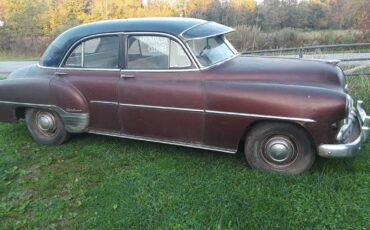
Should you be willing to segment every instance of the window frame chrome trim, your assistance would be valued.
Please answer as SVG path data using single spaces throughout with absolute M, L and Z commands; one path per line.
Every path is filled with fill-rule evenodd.
M 198 40 L 196 39 L 189 39 L 184 41 L 185 45 L 189 51 L 195 59 L 198 65 L 200 70 L 203 71 L 207 70 L 214 67 L 222 64 L 236 57 L 241 55 L 241 53 L 235 52 L 237 53 L 233 52 L 237 50 L 233 47 L 230 47 L 231 43 L 230 42 L 226 42 L 223 37 L 223 39 L 224 41 L 227 46 L 234 54 L 234 55 L 224 60 L 222 60 L 209 66 L 203 66 L 196 57 L 196 56 L 191 48 L 188 43 L 188 41 L 194 40 Z M 214 36 L 217 36 L 222 35 L 222 33 L 220 34 Z M 202 39 L 204 39 L 203 37 Z
M 159 32 L 123 32 L 124 35 L 129 35 L 127 36 L 134 35 L 155 35 L 164 36 L 174 40 L 178 42 L 185 52 L 187 56 L 190 60 L 192 64 L 195 67 L 191 68 L 187 68 L 171 69 L 128 69 L 126 65 L 124 69 L 123 67 L 122 70 L 126 71 L 130 71 L 141 72 L 141 71 L 146 72 L 170 72 L 174 71 L 178 72 L 187 71 L 199 71 L 200 67 L 200 66 L 197 60 L 193 55 L 191 51 L 187 49 L 186 43 L 177 37 L 173 35 L 167 33 Z M 125 54 L 125 60 L 127 60 L 127 51 L 126 49 L 124 56 Z
M 172 38 L 178 42 L 182 47 L 195 68 L 173 69 L 152 69 L 154 70 L 146 69 L 128 69 L 122 66 L 122 68 L 117 70 L 125 71 L 144 72 L 182 72 L 206 70 L 218 65 L 219 65 L 240 55 L 240 53 L 236 53 L 231 57 L 227 59 L 221 61 L 210 66 L 203 66 L 197 59 L 195 55 L 189 46 L 187 41 L 207 38 L 224 34 L 230 33 L 236 31 L 234 30 L 224 33 L 220 33 L 210 36 L 203 37 L 195 39 L 185 39 L 185 37 L 182 41 L 179 37 L 183 38 L 181 34 L 177 37 L 173 35 L 167 33 L 159 32 L 124 32 L 115 32 L 101 33 L 87 36 L 80 39 L 73 44 L 71 46 L 66 53 L 57 67 L 49 67 L 43 66 L 38 63 L 37 66 L 41 68 L 48 69 L 74 70 L 81 70 L 79 71 L 88 70 L 92 71 L 97 70 L 102 70 L 107 71 L 112 70 L 114 71 L 118 69 L 98 68 L 86 68 L 82 67 L 74 68 L 63 67 L 62 64 L 65 62 L 71 51 L 73 49 L 81 42 L 88 39 L 96 37 L 114 35 L 126 35 L 135 34 L 156 35 L 160 35 Z M 200 25 L 208 23 L 208 21 L 197 24 L 187 29 L 182 32 L 183 33 L 190 29 Z M 234 52 L 235 48 L 231 48 L 229 42 L 225 42 L 229 48 Z M 128 51 L 124 50 L 124 55 L 126 55 Z
M 87 36 L 82 38 L 78 40 L 74 43 L 73 43 L 65 54 L 63 58 L 59 64 L 57 68 L 58 69 L 68 68 L 69 67 L 64 67 L 62 66 L 64 62 L 65 62 L 67 57 L 69 57 L 70 54 L 73 49 L 76 48 L 79 43 L 89 39 L 92 38 L 103 36 L 117 35 L 121 35 L 125 32 L 110 32 L 106 33 L 101 33 Z M 85 67 L 79 67 L 81 69 Z M 95 69 L 95 68 L 89 68 L 91 69 Z M 108 69 L 106 68 L 101 68 L 104 69 Z M 76 68 L 72 68 L 70 69 L 74 69 Z M 81 56 L 83 56 L 82 54 Z
M 82 45 L 81 48 L 81 68 L 84 68 L 84 59 L 85 53 L 84 55 L 85 47 L 85 42 L 87 41 L 84 41 L 80 44 Z
M 216 63 L 210 66 L 202 66 L 200 69 L 203 71 L 213 68 L 222 64 L 237 57 L 241 55 L 240 53 L 237 53 L 232 56 L 226 59 Z
M 145 70 L 139 69 L 128 69 L 124 66 L 117 70 L 125 71 L 146 72 L 180 72 L 199 71 L 201 65 L 193 55 L 193 54 L 187 47 L 186 43 L 177 37 L 173 35 L 167 33 L 159 32 L 139 32 L 141 31 L 133 32 L 127 32 L 123 31 L 121 32 L 115 32 L 101 33 L 88 36 L 82 38 L 78 40 L 73 44 L 71 46 L 66 53 L 57 67 L 47 67 L 39 65 L 42 68 L 68 70 L 81 70 L 79 71 L 88 70 L 112 70 L 114 71 L 118 69 L 98 68 L 83 68 L 85 67 L 72 68 L 64 67 L 62 66 L 70 54 L 73 49 L 82 42 L 89 39 L 102 36 L 119 35 L 130 35 L 134 34 L 143 35 L 159 35 L 171 38 L 179 43 L 184 50 L 187 56 L 190 60 L 194 67 L 195 68 L 171 69 L 143 69 Z M 126 56 L 127 52 L 126 50 L 122 50 L 122 52 L 126 52 L 122 55 Z
M 121 69 L 121 72 L 197 72 L 200 70 L 198 69 L 158 69 L 156 70 L 152 69 L 154 70 L 146 69 Z
M 198 144 L 192 144 L 184 142 L 178 141 L 165 140 L 161 139 L 147 137 L 141 136 L 131 135 L 122 133 L 112 132 L 103 131 L 91 129 L 87 133 L 102 135 L 116 137 L 131 139 L 143 141 L 147 141 L 156 143 L 160 143 L 179 146 L 196 148 L 201 149 L 228 153 L 235 154 L 237 151 L 237 149 L 229 149 L 210 146 L 206 145 Z
M 67 68 L 61 67 L 63 68 L 58 68 L 59 70 L 63 70 L 78 71 L 103 71 L 118 72 L 121 70 L 119 69 L 114 69 L 98 68 L 83 68 L 79 67 L 77 68 Z

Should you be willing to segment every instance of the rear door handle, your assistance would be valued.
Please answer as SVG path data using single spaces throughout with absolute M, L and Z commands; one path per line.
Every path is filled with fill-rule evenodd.
M 64 76 L 68 75 L 68 73 L 62 72 L 55 72 L 55 75 L 60 76 Z
M 131 74 L 121 74 L 121 78 L 135 78 L 135 75 Z

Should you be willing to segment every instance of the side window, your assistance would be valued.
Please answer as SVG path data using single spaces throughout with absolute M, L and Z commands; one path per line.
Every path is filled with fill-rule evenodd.
M 139 44 L 139 40 L 135 39 L 130 39 L 132 40 L 128 41 L 132 43 L 129 43 L 130 50 L 130 54 L 133 55 L 140 55 L 141 53 L 141 49 Z
M 66 61 L 64 65 L 66 67 L 77 68 L 75 67 L 84 68 L 110 68 L 114 69 L 119 67 L 119 36 L 103 36 L 105 37 L 94 38 L 83 42 L 75 48 Z
M 68 67 L 81 67 L 82 65 L 82 44 L 80 44 L 80 45 L 76 47 L 70 55 L 65 63 L 65 66 Z
M 127 62 L 127 69 L 159 69 L 182 68 L 187 68 L 191 66 L 191 62 L 183 49 L 177 42 L 170 39 L 166 37 L 158 36 L 130 36 L 128 39 Z
M 171 39 L 170 54 L 170 68 L 182 68 L 191 66 L 191 63 L 188 57 L 182 47 L 176 42 L 172 40 Z

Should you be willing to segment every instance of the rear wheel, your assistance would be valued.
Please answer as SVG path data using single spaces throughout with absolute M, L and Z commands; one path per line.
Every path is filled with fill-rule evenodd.
M 297 174 L 304 172 L 310 169 L 315 159 L 315 151 L 309 138 L 305 131 L 295 125 L 287 123 L 268 122 L 259 124 L 252 128 L 246 139 L 245 150 L 245 155 L 248 162 L 252 168 L 260 169 L 270 171 Z
M 28 130 L 37 143 L 45 145 L 59 145 L 65 142 L 69 137 L 69 133 L 65 130 L 64 125 L 60 117 L 54 112 L 50 110 L 40 109 L 27 109 L 26 111 L 25 118 Z

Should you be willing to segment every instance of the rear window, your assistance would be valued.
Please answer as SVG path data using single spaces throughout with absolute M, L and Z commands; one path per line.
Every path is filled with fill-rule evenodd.
M 51 44 L 44 53 L 40 61 L 40 65 L 50 67 L 58 67 L 59 63 L 60 63 L 62 58 L 63 58 L 64 52 L 58 47 L 54 45 L 56 44 Z

